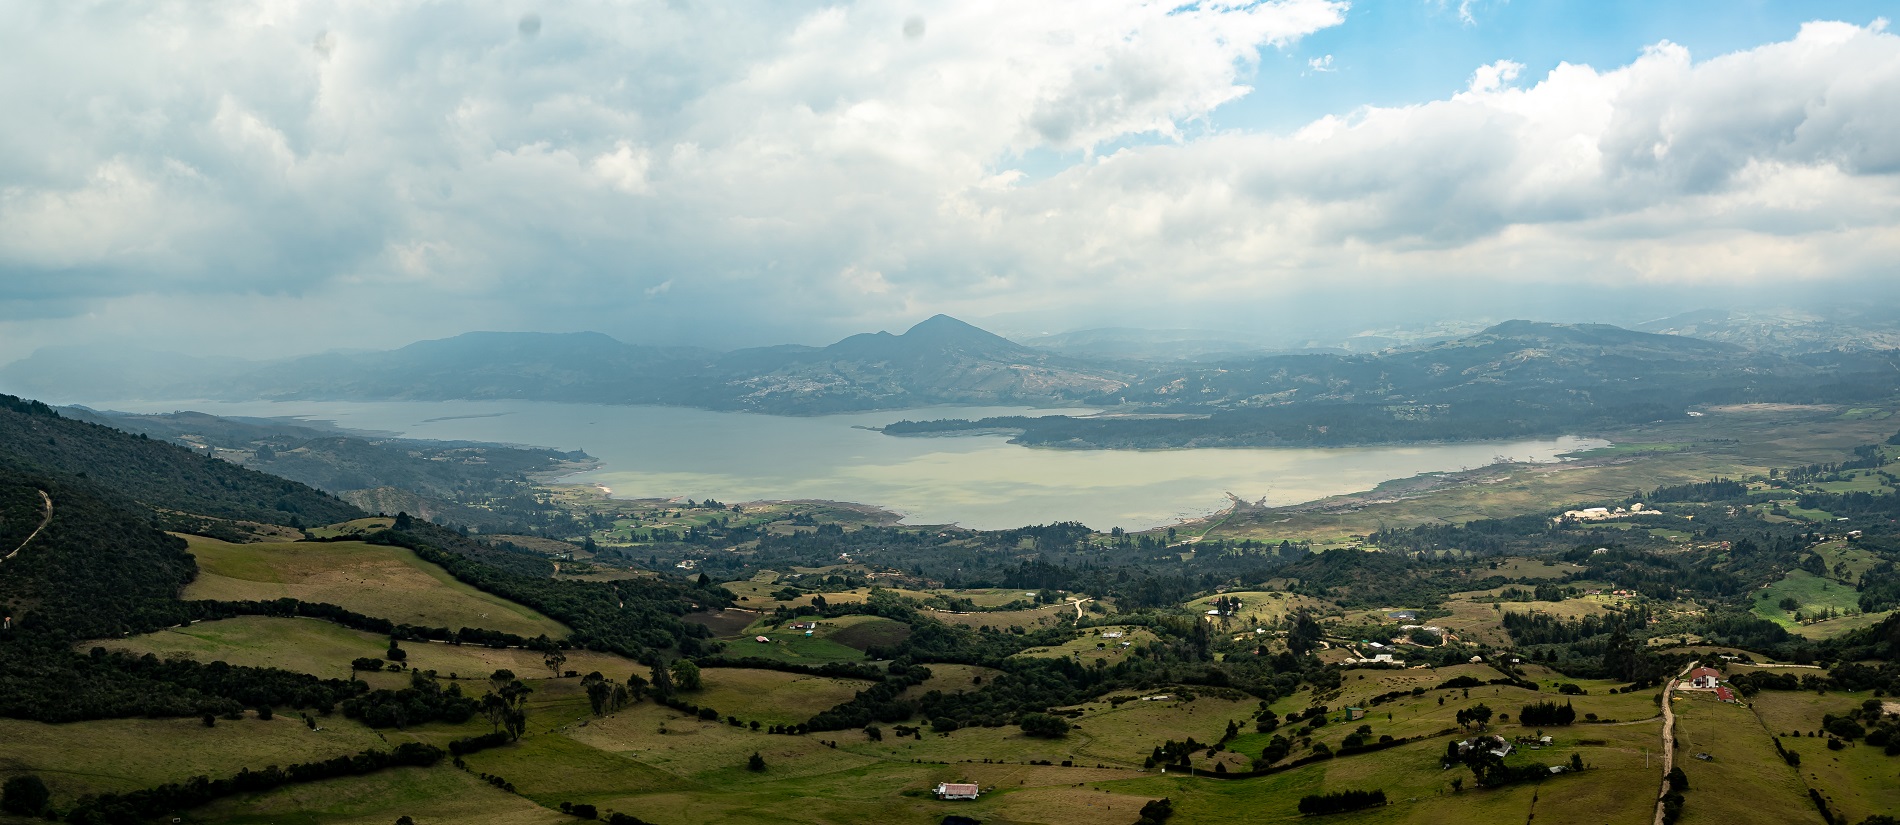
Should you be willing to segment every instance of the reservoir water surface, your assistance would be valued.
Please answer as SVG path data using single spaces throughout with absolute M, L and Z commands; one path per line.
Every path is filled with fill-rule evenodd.
M 819 499 L 870 504 L 900 513 L 912 524 L 956 523 L 982 530 L 1072 520 L 1097 528 L 1148 529 L 1227 507 L 1226 493 L 1281 506 L 1371 488 L 1386 480 L 1487 465 L 1502 457 L 1523 461 L 1549 461 L 1608 442 L 1581 438 L 1349 448 L 1236 448 L 1139 451 L 1075 451 L 1016 447 L 1000 435 L 917 438 L 891 437 L 866 429 L 904 419 L 973 418 L 997 415 L 1079 412 L 963 407 L 806 417 L 783 417 L 665 407 L 588 405 L 524 401 L 369 402 L 334 401 L 120 401 L 87 403 L 95 408 L 139 412 L 197 411 L 226 416 L 299 417 L 423 439 L 486 441 L 583 450 L 602 461 L 599 469 L 569 477 L 568 482 L 602 484 L 622 498 L 708 497 L 731 503 L 759 500 Z

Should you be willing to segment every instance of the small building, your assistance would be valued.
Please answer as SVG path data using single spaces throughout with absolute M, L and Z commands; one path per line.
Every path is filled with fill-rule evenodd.
M 1417 620 L 1417 612 L 1408 610 L 1389 612 L 1387 615 L 1389 619 L 1398 620 Z
M 1718 686 L 1715 691 L 1718 700 L 1725 702 L 1735 702 L 1735 696 L 1729 688 Z
M 1691 671 L 1688 675 L 1690 682 L 1695 688 L 1717 688 L 1721 679 L 1720 672 L 1708 667 L 1700 667 Z
M 759 643 L 768 643 L 771 641 L 767 636 L 761 635 L 755 637 L 755 641 Z
M 1492 734 L 1472 737 L 1457 744 L 1457 750 L 1461 755 L 1475 749 L 1487 751 L 1500 758 L 1509 756 L 1514 750 L 1514 746 L 1509 741 L 1498 735 Z
M 939 783 L 934 792 L 939 799 L 948 800 L 974 800 L 978 798 L 980 791 L 979 785 L 972 783 Z
M 1345 710 L 1347 721 L 1355 721 L 1365 717 L 1366 712 L 1363 708 L 1353 707 L 1347 707 Z

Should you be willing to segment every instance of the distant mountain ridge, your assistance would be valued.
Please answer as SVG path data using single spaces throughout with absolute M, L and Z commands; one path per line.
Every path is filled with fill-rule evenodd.
M 1523 412 L 1502 434 L 1549 429 L 1532 421 L 1578 420 L 1579 411 L 1620 409 L 1619 420 L 1659 409 L 1730 399 L 1815 398 L 1814 387 L 1842 383 L 1830 396 L 1850 395 L 1857 380 L 1875 391 L 1896 368 L 1882 349 L 1784 355 L 1732 343 L 1597 324 L 1557 324 L 1514 319 L 1459 336 L 1415 335 L 1412 343 L 1362 353 L 1337 350 L 1238 354 L 1189 362 L 1077 357 L 1053 349 L 1025 346 L 945 315 L 936 315 L 899 334 L 864 332 L 822 347 L 787 345 L 729 351 L 629 344 L 600 333 L 474 332 L 385 351 L 324 354 L 266 362 L 182 358 L 169 370 L 164 356 L 137 355 L 122 362 L 101 351 L 50 349 L 0 369 L 0 388 L 56 397 L 85 393 L 97 399 L 446 400 L 523 399 L 598 404 L 651 404 L 796 415 L 953 405 L 1095 406 L 1134 411 L 1200 414 L 1262 412 L 1315 404 L 1379 405 L 1411 411 L 1394 415 L 1443 418 L 1449 405 L 1481 405 Z M 1075 340 L 1113 343 L 1140 337 L 1108 331 Z
M 1309 353 L 1242 358 L 1159 371 L 1134 381 L 1119 393 L 1127 408 L 1179 414 L 1177 418 L 1079 418 L 1067 416 L 898 423 L 885 432 L 906 435 L 981 430 L 1016 430 L 1019 443 L 1076 448 L 1150 448 L 1353 444 L 1496 439 L 1583 432 L 1680 417 L 1693 406 L 1762 401 L 1801 403 L 1854 403 L 1889 397 L 1900 389 L 1900 364 L 1892 353 L 1868 352 L 1787 357 L 1730 344 L 1600 325 L 1507 321 L 1466 337 L 1367 354 Z
M 524 399 L 605 404 L 657 404 L 789 414 L 806 414 L 896 408 L 945 403 L 1068 404 L 1123 387 L 1131 377 L 1126 371 L 1027 348 L 948 316 L 937 315 L 898 335 L 883 332 L 855 335 L 825 347 L 785 346 L 722 351 L 629 344 L 600 333 L 475 332 L 379 352 L 316 355 L 266 362 L 145 355 L 137 366 L 128 366 L 113 353 L 81 349 L 45 350 L 0 369 L 0 379 L 10 389 L 42 396 L 81 395 L 102 401 L 132 397 L 165 398 L 308 400 L 399 400 Z

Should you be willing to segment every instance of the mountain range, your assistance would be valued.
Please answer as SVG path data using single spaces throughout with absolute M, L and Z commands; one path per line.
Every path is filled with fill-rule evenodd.
M 1140 331 L 1104 330 L 1026 346 L 941 314 L 900 333 L 862 333 L 823 347 L 789 345 L 728 351 L 636 345 L 598 333 L 471 333 L 385 351 L 324 354 L 264 362 L 47 348 L 0 370 L 0 388 L 36 395 L 102 401 L 133 399 L 407 400 L 516 399 L 609 404 L 655 404 L 794 415 L 952 405 L 1093 406 L 1121 413 L 1169 413 L 1177 424 L 1102 419 L 1085 426 L 1102 430 L 1169 431 L 1167 439 L 1075 438 L 1076 418 L 1055 417 L 1031 430 L 1064 433 L 1045 442 L 1093 446 L 1163 446 L 1499 437 L 1680 415 L 1689 405 L 1751 401 L 1843 401 L 1887 391 L 1899 374 L 1891 350 L 1870 346 L 1817 350 L 1814 323 L 1799 327 L 1804 346 L 1778 352 L 1731 342 L 1597 325 L 1510 321 L 1464 335 L 1418 335 L 1405 344 L 1363 353 L 1338 349 L 1210 355 L 1223 341 L 1163 332 L 1147 339 L 1202 350 L 1203 360 L 1161 360 L 1081 355 L 1144 339 Z M 1734 324 L 1725 316 L 1665 322 L 1725 331 L 1762 329 L 1763 323 Z M 1218 435 L 1184 435 L 1216 424 L 1181 424 L 1182 419 L 1215 417 L 1229 425 Z
M 898 335 L 883 332 L 854 335 L 824 348 L 791 345 L 724 351 L 629 344 L 599 333 L 527 333 L 475 332 L 379 352 L 324 354 L 264 362 L 128 353 L 82 348 L 45 349 L 0 370 L 0 383 L 25 394 L 94 400 L 155 399 L 335 399 L 364 400 L 528 399 L 586 403 L 671 405 L 790 414 L 900 408 L 950 403 L 1071 404 L 1122 388 L 1130 376 L 1114 368 L 1029 348 L 940 314 Z

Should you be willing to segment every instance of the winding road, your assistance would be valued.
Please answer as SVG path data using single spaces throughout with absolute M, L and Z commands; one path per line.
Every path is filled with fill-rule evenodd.
M 32 533 L 9 553 L 0 558 L 0 562 L 12 559 L 47 527 L 53 515 L 53 505 L 49 495 L 44 490 L 38 491 L 44 502 L 44 514 L 40 523 Z
M 1663 778 L 1659 789 L 1654 818 L 1654 825 L 1662 825 L 1664 814 L 1662 797 L 1669 792 L 1668 776 L 1673 766 L 1674 746 L 1673 730 L 1675 722 L 1675 716 L 1671 707 L 1671 694 L 1680 680 L 1696 663 L 1691 661 L 1674 677 L 1669 680 L 1662 691 L 1661 709 L 1664 722 L 1662 736 L 1662 770 Z

